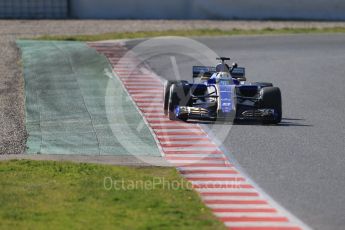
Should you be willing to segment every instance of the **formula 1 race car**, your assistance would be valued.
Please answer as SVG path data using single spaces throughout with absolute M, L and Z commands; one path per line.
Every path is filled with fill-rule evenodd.
M 279 87 L 273 87 L 273 83 L 262 82 L 246 83 L 245 68 L 239 66 L 234 62 L 231 67 L 225 62 L 231 58 L 221 57 L 216 59 L 222 61 L 216 67 L 198 66 L 193 66 L 193 84 L 183 80 L 179 81 L 166 81 L 164 88 L 164 113 L 168 116 L 170 120 L 181 120 L 185 121 L 189 119 L 230 121 L 253 120 L 260 121 L 265 124 L 276 124 L 282 121 L 282 106 L 281 93 Z M 198 84 L 195 80 L 199 80 Z

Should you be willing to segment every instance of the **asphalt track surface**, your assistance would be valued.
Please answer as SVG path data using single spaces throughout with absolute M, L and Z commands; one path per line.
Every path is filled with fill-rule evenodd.
M 276 126 L 265 126 L 258 124 L 247 124 L 233 125 L 231 131 L 223 142 L 224 146 L 237 161 L 244 170 L 259 186 L 284 207 L 314 229 L 344 229 L 345 223 L 345 198 L 344 194 L 345 182 L 345 90 L 345 35 L 291 35 L 285 36 L 225 37 L 196 39 L 222 56 L 230 56 L 242 66 L 247 67 L 247 77 L 249 81 L 268 81 L 281 88 L 283 100 L 283 120 L 281 124 Z M 199 63 L 194 58 L 169 53 L 146 60 L 147 64 L 160 76 L 167 79 L 176 79 L 171 61 L 172 54 L 175 57 L 180 75 L 187 80 L 191 80 L 191 66 Z M 128 42 L 128 48 L 137 45 L 140 41 Z

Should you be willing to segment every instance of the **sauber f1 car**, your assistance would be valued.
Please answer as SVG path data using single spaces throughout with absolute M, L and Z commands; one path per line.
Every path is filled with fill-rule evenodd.
M 221 62 L 216 67 L 198 66 L 193 66 L 193 84 L 183 80 L 179 81 L 167 81 L 164 86 L 164 113 L 168 116 L 170 120 L 181 120 L 185 121 L 189 119 L 210 120 L 215 121 L 217 120 L 234 122 L 244 120 L 255 120 L 267 124 L 276 124 L 282 121 L 282 106 L 281 93 L 279 87 L 273 87 L 272 83 L 263 82 L 247 83 L 245 75 L 245 68 L 239 66 L 234 62 L 231 67 L 225 62 L 231 58 L 220 57 Z

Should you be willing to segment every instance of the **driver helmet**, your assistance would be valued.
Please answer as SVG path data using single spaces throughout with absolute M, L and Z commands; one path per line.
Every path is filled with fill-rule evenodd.
M 219 63 L 216 67 L 216 72 L 229 72 L 229 66 L 227 64 Z

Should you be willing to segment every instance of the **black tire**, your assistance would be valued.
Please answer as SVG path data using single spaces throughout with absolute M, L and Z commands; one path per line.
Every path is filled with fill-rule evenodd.
M 185 85 L 177 83 L 176 83 L 171 85 L 170 90 L 168 104 L 168 116 L 170 120 L 183 120 L 185 121 L 189 118 L 185 117 L 177 117 L 175 113 L 175 110 L 176 106 L 186 106 L 188 103 L 188 96 L 187 91 L 189 90 L 183 86 Z
M 164 93 L 163 91 L 164 97 L 164 114 L 167 115 L 168 115 L 168 106 L 170 93 L 170 89 L 171 85 L 176 83 L 178 81 L 169 81 L 169 80 L 165 82 L 164 87 Z
M 169 90 L 168 108 L 168 116 L 170 120 L 177 120 L 177 118 L 175 113 L 175 109 L 179 104 L 178 91 L 177 87 L 178 88 L 176 84 L 172 84 Z
M 167 115 L 168 115 L 168 106 L 170 93 L 170 89 L 172 85 L 172 84 L 176 84 L 180 82 L 183 83 L 189 83 L 186 81 L 179 81 L 173 80 L 175 81 L 167 80 L 164 85 L 163 98 L 164 96 L 163 101 L 164 99 L 163 104 L 164 102 L 163 106 L 164 114 Z
M 261 106 L 259 106 L 263 109 L 274 109 L 276 112 L 275 116 L 268 118 L 264 118 L 263 121 L 264 124 L 277 124 L 281 122 L 282 116 L 282 105 L 281 92 L 279 88 L 277 87 L 265 87 L 260 90 L 261 97 Z

